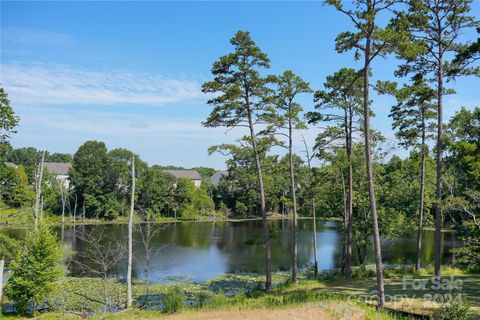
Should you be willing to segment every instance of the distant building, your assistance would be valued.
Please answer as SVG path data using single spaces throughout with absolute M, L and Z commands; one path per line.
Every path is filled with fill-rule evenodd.
M 182 178 L 186 178 L 191 180 L 197 188 L 201 186 L 202 179 L 200 174 L 195 170 L 163 170 L 163 172 L 171 174 L 177 178 L 177 179 Z
M 44 168 L 50 173 L 54 174 L 58 180 L 62 182 L 65 187 L 68 188 L 70 187 L 69 172 L 72 166 L 70 163 L 47 162 L 46 162 L 44 162 Z
M 228 171 L 224 171 L 220 170 L 218 171 L 216 171 L 210 178 L 211 183 L 213 186 L 217 186 L 223 177 L 229 176 L 228 175 Z
M 4 162 L 5 166 L 10 168 L 17 169 L 18 167 L 17 165 L 11 162 Z

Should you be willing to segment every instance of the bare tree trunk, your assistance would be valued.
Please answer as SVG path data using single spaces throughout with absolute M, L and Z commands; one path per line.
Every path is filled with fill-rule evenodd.
M 77 202 L 77 194 L 75 194 L 75 202 L 74 206 L 73 219 L 74 225 L 76 221 Z
M 59 180 L 57 180 L 57 184 L 58 182 L 61 197 L 62 207 L 62 214 L 61 219 L 63 225 L 65 221 L 65 216 L 66 196 L 63 183 Z
M 384 306 L 385 300 L 384 286 L 382 264 L 382 259 L 380 238 L 374 186 L 371 150 L 370 125 L 369 86 L 370 59 L 371 45 L 373 34 L 369 34 L 366 39 L 365 54 L 365 61 L 363 73 L 363 80 L 364 108 L 363 112 L 365 148 L 366 168 L 369 196 L 371 220 L 372 220 L 373 237 L 375 253 L 376 271 L 378 298 L 378 307 L 381 308 Z
M 1 305 L 3 294 L 3 277 L 5 261 L 2 258 L 0 261 L 0 305 Z
M 271 275 L 272 269 L 271 256 L 270 243 L 269 230 L 266 209 L 266 205 L 264 184 L 262 171 L 259 154 L 257 149 L 256 138 L 252 116 L 251 111 L 252 110 L 248 109 L 248 118 L 251 141 L 255 160 L 258 181 L 259 185 L 260 197 L 260 211 L 262 218 L 262 223 L 264 238 L 266 254 L 266 274 L 265 287 L 267 292 L 271 292 Z M 246 104 L 249 105 L 248 95 L 247 94 Z
M 442 238 L 441 240 L 442 222 L 441 197 L 442 181 L 442 160 L 443 138 L 443 71 L 442 48 L 441 39 L 439 39 L 439 63 L 437 93 L 437 111 L 438 115 L 437 132 L 437 146 L 436 144 L 437 154 L 436 179 L 435 210 L 435 243 L 434 250 L 435 254 L 434 265 L 435 277 L 440 278 L 441 274 L 441 250 Z
M 44 199 L 42 195 L 41 199 L 40 214 L 40 220 L 43 220 L 43 213 L 44 203 Z
M 348 177 L 347 175 L 348 182 L 347 205 L 347 224 L 346 228 L 347 233 L 346 242 L 346 253 L 345 270 L 345 274 L 349 277 L 351 276 L 352 268 L 352 253 L 353 231 L 353 177 L 352 154 L 352 123 L 353 111 L 350 106 L 349 110 L 346 137 L 346 149 L 348 164 Z
M 342 255 L 342 263 L 341 270 L 342 274 L 345 274 L 346 268 L 347 243 L 347 226 L 348 222 L 347 201 L 347 196 L 345 182 L 343 171 L 342 169 L 340 170 L 341 176 L 342 191 L 343 203 L 343 207 L 344 211 L 343 218 L 344 226 L 343 235 L 344 237 Z
M 293 159 L 292 144 L 292 127 L 291 120 L 289 120 L 289 144 L 288 148 L 289 152 L 290 174 L 291 178 L 291 187 L 293 206 L 293 248 L 292 253 L 293 257 L 292 258 L 292 276 L 291 278 L 292 282 L 297 282 L 297 276 L 298 242 L 297 210 L 296 193 L 295 176 Z
M 306 153 L 309 172 L 310 178 L 311 198 L 311 205 L 313 221 L 313 237 L 314 251 L 313 256 L 314 254 L 314 278 L 317 278 L 318 274 L 318 270 L 317 249 L 317 241 L 316 218 L 316 210 L 315 199 L 313 190 L 314 180 L 313 171 L 312 171 L 310 154 L 309 153 L 305 138 L 302 135 L 302 139 L 305 147 L 305 153 Z
M 61 229 L 61 239 L 63 242 L 64 238 L 65 222 L 65 215 L 66 197 L 66 191 L 65 193 L 63 182 L 59 180 L 57 180 L 57 184 L 58 182 L 60 192 L 62 205 L 62 209 L 61 224 L 62 222 Z
M 44 164 L 45 152 L 44 150 L 42 154 L 41 162 L 40 162 L 35 181 L 36 183 L 36 197 L 34 213 L 35 222 L 34 223 L 36 227 L 37 223 L 38 225 L 41 196 L 42 181 Z
M 132 305 L 132 270 L 133 248 L 133 241 L 132 237 L 133 233 L 133 226 L 134 206 L 135 184 L 135 163 L 134 156 L 132 156 L 132 169 L 131 174 L 132 178 L 131 195 L 131 202 L 129 219 L 128 230 L 128 256 L 127 279 L 127 300 L 126 305 L 129 309 Z
M 423 228 L 424 206 L 424 200 L 425 178 L 425 173 L 426 149 L 427 147 L 425 142 L 426 138 L 426 133 L 424 112 L 422 109 L 422 125 L 421 158 L 420 186 L 420 193 L 419 216 L 419 220 L 418 224 L 416 250 L 417 248 L 416 257 L 416 261 L 415 270 L 418 271 L 421 266 L 421 254 L 422 238 Z

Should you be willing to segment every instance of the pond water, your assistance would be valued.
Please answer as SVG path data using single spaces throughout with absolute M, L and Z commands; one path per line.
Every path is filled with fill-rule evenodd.
M 261 242 L 262 236 L 261 221 L 246 221 L 242 222 L 212 222 L 157 224 L 150 225 L 153 234 L 151 238 L 151 259 L 149 277 L 151 281 L 162 283 L 173 281 L 203 281 L 226 273 L 235 272 L 262 273 L 264 269 L 264 248 Z M 110 244 L 112 249 L 117 242 L 126 245 L 127 233 L 127 225 L 79 225 L 64 227 L 63 236 L 65 246 L 72 251 L 72 262 L 68 263 L 69 274 L 75 276 L 93 275 L 90 268 L 97 268 L 87 256 L 92 245 L 84 239 L 84 234 L 103 235 L 103 246 Z M 338 223 L 327 221 L 317 221 L 318 263 L 321 270 L 336 268 L 340 267 L 342 250 L 342 232 Z M 273 233 L 271 253 L 274 271 L 285 271 L 291 268 L 291 220 L 274 220 L 269 222 Z M 382 241 L 383 259 L 385 264 L 413 264 L 415 260 L 415 238 L 410 238 Z M 299 266 L 306 266 L 313 261 L 312 220 L 302 219 L 299 223 Z M 147 224 L 136 225 L 134 233 L 134 247 L 133 278 L 145 279 L 144 264 L 146 252 L 142 237 L 147 238 Z M 443 232 L 442 263 L 450 263 L 452 258 L 451 249 L 460 244 L 453 232 Z M 423 239 L 423 252 L 422 263 L 432 264 L 434 257 L 434 231 L 425 231 Z M 125 274 L 125 259 L 118 261 L 110 272 L 122 279 Z M 2 227 L 7 232 L 20 238 L 24 235 L 26 229 Z M 373 249 L 370 245 L 367 263 L 374 263 Z M 57 227 L 59 237 L 62 233 L 61 228 Z M 353 261 L 358 262 L 355 252 Z

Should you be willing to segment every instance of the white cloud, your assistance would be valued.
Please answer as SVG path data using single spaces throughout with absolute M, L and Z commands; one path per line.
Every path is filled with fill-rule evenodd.
M 74 39 L 70 35 L 62 33 L 43 30 L 35 30 L 23 28 L 17 28 L 9 27 L 3 29 L 1 37 L 3 41 L 11 43 L 16 43 L 26 45 L 33 45 L 56 46 L 69 46 L 74 44 Z
M 204 99 L 199 83 L 192 80 L 162 76 L 157 74 L 143 73 L 137 73 L 124 70 L 104 71 L 98 71 L 86 70 L 64 65 L 38 63 L 34 64 L 9 63 L 1 65 L 0 76 L 0 81 L 7 91 L 12 101 L 18 104 L 28 104 L 32 105 L 49 104 L 106 105 L 132 104 L 145 105 L 162 105 L 168 103 L 190 101 L 196 99 Z

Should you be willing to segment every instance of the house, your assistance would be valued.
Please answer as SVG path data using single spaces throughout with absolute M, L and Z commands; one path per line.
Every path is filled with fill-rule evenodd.
M 200 174 L 195 170 L 163 170 L 164 173 L 172 174 L 174 176 L 178 179 L 181 178 L 186 178 L 191 180 L 197 188 L 201 186 L 202 179 Z
M 15 163 L 9 162 L 4 162 L 4 164 L 5 166 L 10 168 L 17 169 L 18 167 Z
M 217 170 L 210 178 L 211 184 L 214 186 L 218 186 L 218 185 L 222 178 L 228 176 L 228 171 Z
M 70 163 L 48 162 L 44 162 L 44 168 L 50 173 L 54 174 L 58 180 L 62 182 L 65 187 L 68 188 L 70 187 L 69 174 L 69 170 L 70 170 L 72 166 Z

